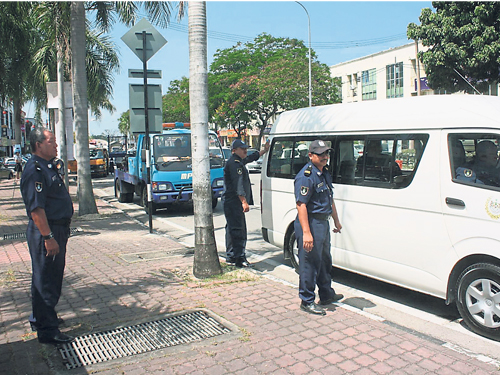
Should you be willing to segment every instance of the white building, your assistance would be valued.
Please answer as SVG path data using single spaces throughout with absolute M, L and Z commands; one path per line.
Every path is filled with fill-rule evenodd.
M 420 77 L 420 95 L 434 94 L 434 91 L 429 89 L 426 84 L 425 71 L 423 65 L 416 60 L 417 48 L 415 42 L 404 45 L 339 64 L 330 67 L 331 77 L 340 77 L 342 84 L 342 102 L 355 102 L 369 100 L 382 100 L 390 98 L 416 96 L 418 88 L 417 83 Z M 426 50 L 419 42 L 418 51 Z

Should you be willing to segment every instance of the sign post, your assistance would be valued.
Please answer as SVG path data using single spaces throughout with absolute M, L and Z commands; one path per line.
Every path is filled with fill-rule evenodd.
M 160 49 L 168 42 L 163 37 L 146 19 L 142 19 L 121 38 L 124 42 L 138 57 L 143 63 L 144 100 L 144 120 L 145 138 L 144 138 L 146 158 L 146 172 L 147 176 L 146 180 L 147 186 L 147 199 L 149 222 L 150 233 L 153 233 L 152 210 L 151 175 L 150 136 L 148 109 L 148 78 L 147 61 Z

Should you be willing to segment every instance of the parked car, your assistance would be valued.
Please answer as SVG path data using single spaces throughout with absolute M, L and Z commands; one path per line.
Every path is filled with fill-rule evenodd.
M 246 166 L 249 172 L 256 172 L 260 173 L 262 168 L 263 156 L 260 156 L 259 159 L 250 163 L 246 164 Z
M 5 158 L 3 164 L 6 168 L 8 168 L 13 171 L 15 171 L 14 170 L 16 163 L 14 158 L 12 157 L 7 157 L 9 158 Z M 24 161 L 23 164 L 24 166 Z
M 0 179 L 6 178 L 7 179 L 12 179 L 14 175 L 13 170 L 1 164 L 0 165 Z

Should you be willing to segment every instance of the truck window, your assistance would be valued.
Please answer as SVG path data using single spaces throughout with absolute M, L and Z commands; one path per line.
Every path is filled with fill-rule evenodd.
M 191 138 L 189 134 L 162 134 L 154 137 L 153 143 L 156 167 L 160 171 L 184 171 L 191 170 L 192 159 L 191 150 Z M 209 133 L 209 144 L 210 168 L 219 168 L 223 167 L 224 160 L 222 156 L 222 150 L 219 141 L 215 135 Z
M 498 190 L 500 187 L 500 170 L 498 167 L 498 160 L 500 139 L 498 135 L 494 134 L 479 134 L 450 134 L 448 137 L 448 144 L 450 160 L 450 165 L 454 182 L 466 184 Z
M 335 183 L 386 188 L 404 188 L 410 184 L 416 171 L 420 159 L 428 139 L 428 135 L 399 135 L 389 136 L 362 136 L 358 137 L 346 136 L 338 137 L 333 168 Z

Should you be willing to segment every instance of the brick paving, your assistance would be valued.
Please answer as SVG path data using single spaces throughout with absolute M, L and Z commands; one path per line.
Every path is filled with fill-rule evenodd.
M 230 273 L 227 279 L 198 281 L 190 275 L 193 259 L 192 250 L 161 234 L 150 234 L 146 228 L 103 200 L 97 199 L 99 214 L 84 218 L 74 217 L 72 226 L 82 230 L 70 238 L 62 297 L 57 310 L 65 322 L 62 331 L 77 336 L 163 318 L 171 313 L 191 309 L 207 309 L 238 328 L 227 338 L 219 337 L 70 370 L 65 369 L 56 347 L 39 344 L 29 326 L 31 265 L 26 240 L 3 240 L 3 234 L 24 232 L 27 221 L 19 190 L 13 190 L 13 181 L 1 180 L 0 188 L 0 374 L 192 374 L 489 374 L 499 374 L 498 368 L 397 328 L 337 306 L 331 306 L 326 316 L 313 316 L 300 311 L 297 288 L 265 278 L 258 273 L 225 268 Z M 141 260 L 131 263 L 126 255 L 162 249 L 166 257 L 151 260 Z M 70 192 L 75 195 L 76 187 L 71 183 Z

